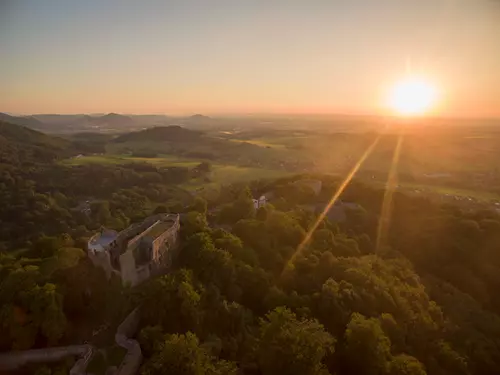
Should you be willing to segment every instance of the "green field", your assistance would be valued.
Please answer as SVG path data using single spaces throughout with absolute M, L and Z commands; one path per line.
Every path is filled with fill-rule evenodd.
M 212 171 L 208 177 L 209 180 L 202 178 L 193 179 L 181 185 L 182 188 L 191 191 L 196 191 L 203 187 L 204 191 L 217 190 L 220 185 L 230 184 L 236 182 L 267 178 L 279 178 L 290 173 L 282 170 L 277 170 L 221 164 L 212 164 Z M 170 155 L 163 155 L 153 158 L 133 157 L 129 155 L 111 155 L 105 154 L 101 155 L 82 156 L 77 158 L 66 159 L 60 162 L 64 165 L 71 166 L 90 164 L 100 164 L 115 165 L 131 163 L 149 163 L 159 167 L 163 167 L 172 166 L 193 168 L 199 164 L 202 160 L 185 159 Z
M 255 145 L 262 147 L 277 148 L 286 148 L 286 144 L 281 143 L 280 144 L 278 140 L 269 139 L 271 140 L 261 139 L 230 139 L 231 142 L 242 143 L 247 143 Z
M 472 198 L 479 201 L 495 201 L 500 200 L 500 196 L 492 192 L 476 190 L 463 189 L 445 186 L 427 184 L 401 183 L 400 188 L 404 190 L 418 190 L 425 193 L 433 193 L 448 196 L 453 196 L 465 198 Z
M 180 185 L 180 187 L 186 190 L 197 194 L 207 199 L 215 199 L 218 197 L 221 185 L 227 185 L 232 183 L 249 181 L 258 179 L 277 178 L 290 174 L 289 172 L 274 170 L 246 167 L 241 167 L 229 165 L 214 165 L 209 177 L 210 181 L 208 182 L 202 178 L 198 179 L 193 179 Z
M 399 182 L 398 185 L 397 190 L 409 193 L 415 193 L 431 195 L 437 195 L 450 198 L 456 197 L 462 199 L 466 199 L 470 198 L 479 202 L 483 202 L 500 201 L 500 195 L 487 191 L 480 190 L 462 189 L 450 186 L 404 182 Z M 387 187 L 385 182 L 371 180 L 373 181 L 363 181 L 366 183 L 383 188 Z
M 284 171 L 247 167 L 243 167 L 228 165 L 213 165 L 212 171 L 210 174 L 210 182 L 208 183 L 198 179 L 194 179 L 187 183 L 182 185 L 184 187 L 189 190 L 197 189 L 202 185 L 207 189 L 215 187 L 216 185 L 229 184 L 237 182 L 254 180 L 258 179 L 275 178 L 282 177 L 289 174 L 288 172 Z
M 128 155 L 111 155 L 106 154 L 102 155 L 94 155 L 75 157 L 63 160 L 61 164 L 73 166 L 75 165 L 96 164 L 116 164 L 139 163 L 149 163 L 158 166 L 176 166 L 193 167 L 200 163 L 200 161 L 189 159 L 184 159 L 169 155 L 162 155 L 153 158 L 135 157 Z

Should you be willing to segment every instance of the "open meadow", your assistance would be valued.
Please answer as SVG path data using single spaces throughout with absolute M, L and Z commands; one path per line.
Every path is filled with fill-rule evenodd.
M 88 164 L 117 165 L 131 163 L 149 163 L 159 168 L 174 167 L 195 168 L 202 160 L 212 164 L 212 172 L 208 178 L 191 180 L 183 185 L 188 190 L 208 189 L 221 184 L 283 175 L 289 173 L 324 173 L 345 176 L 375 139 L 379 137 L 378 143 L 361 167 L 358 174 L 363 179 L 380 185 L 387 181 L 387 175 L 392 166 L 396 144 L 401 138 L 401 152 L 396 165 L 401 190 L 422 194 L 471 198 L 483 201 L 496 200 L 500 193 L 500 177 L 497 162 L 497 152 L 500 148 L 500 131 L 488 126 L 473 126 L 453 127 L 449 125 L 430 122 L 425 124 L 409 124 L 378 132 L 372 132 L 367 128 L 363 131 L 342 132 L 335 128 L 321 130 L 300 128 L 296 130 L 265 128 L 214 129 L 202 132 L 176 126 L 150 129 L 126 134 L 106 141 L 102 153 L 81 155 L 63 160 L 62 164 L 70 166 Z
M 250 167 L 241 166 L 217 163 L 211 163 L 211 169 L 210 173 L 202 177 L 193 178 L 178 186 L 192 192 L 197 192 L 217 191 L 220 186 L 234 183 L 260 179 L 277 178 L 290 174 L 289 172 L 264 168 Z M 132 163 L 148 163 L 158 168 L 181 167 L 192 169 L 199 165 L 204 160 L 197 160 L 178 157 L 171 155 L 160 155 L 151 158 L 141 157 L 135 157 L 128 155 L 119 155 L 103 154 L 101 155 L 83 155 L 62 160 L 61 164 L 67 166 L 75 166 L 92 164 L 109 165 L 122 165 Z
M 102 154 L 98 155 L 80 155 L 60 161 L 64 165 L 73 166 L 91 164 L 116 164 L 139 163 L 149 163 L 159 167 L 177 166 L 178 167 L 193 167 L 200 163 L 198 161 L 179 158 L 171 155 L 162 155 L 150 158 L 146 157 L 136 157 L 124 154 L 120 155 L 108 154 Z

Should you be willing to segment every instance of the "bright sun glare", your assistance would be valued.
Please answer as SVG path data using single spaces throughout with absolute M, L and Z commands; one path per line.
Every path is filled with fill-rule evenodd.
M 420 78 L 413 77 L 402 80 L 393 86 L 389 96 L 389 104 L 392 110 L 401 115 L 408 116 L 422 115 L 423 114 L 430 110 L 435 103 L 437 98 L 437 90 L 432 84 L 425 80 Z

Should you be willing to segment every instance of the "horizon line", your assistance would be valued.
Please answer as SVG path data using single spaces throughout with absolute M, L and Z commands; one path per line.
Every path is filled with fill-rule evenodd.
M 255 116 L 284 117 L 288 116 L 299 117 L 309 116 L 322 117 L 363 117 L 401 119 L 413 120 L 417 119 L 430 120 L 452 120 L 459 120 L 463 119 L 470 120 L 500 120 L 500 115 L 447 115 L 445 114 L 441 115 L 435 114 L 416 116 L 402 116 L 394 114 L 366 113 L 330 112 L 207 112 L 203 113 L 199 112 L 195 112 L 179 114 L 173 114 L 165 112 L 132 113 L 122 112 L 93 112 L 59 113 L 50 112 L 46 113 L 26 113 L 4 112 L 0 111 L 0 114 L 4 114 L 15 117 L 56 116 L 102 116 L 111 114 L 115 114 L 125 116 L 161 116 L 177 118 L 184 118 L 198 115 L 217 118 L 228 117 L 248 117 Z

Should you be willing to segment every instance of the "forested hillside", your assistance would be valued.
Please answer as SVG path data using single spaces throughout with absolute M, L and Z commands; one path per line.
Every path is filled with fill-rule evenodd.
M 496 212 L 467 210 L 395 192 L 384 238 L 378 237 L 384 190 L 356 182 L 351 183 L 339 199 L 352 204 L 345 209 L 345 221 L 323 220 L 304 247 L 299 246 L 318 218 L 318 213 L 339 187 L 339 179 L 324 175 L 304 175 L 223 186 L 219 195 L 209 201 L 180 189 L 180 185 L 203 168 L 159 168 L 150 164 L 65 166 L 58 162 L 60 153 L 73 152 L 73 143 L 12 125 L 1 124 L 2 141 L 11 151 L 0 160 L 0 324 L 4 333 L 0 339 L 1 350 L 37 348 L 88 341 L 97 346 L 108 346 L 120 321 L 133 308 L 140 305 L 141 319 L 137 337 L 144 355 L 140 374 L 219 374 L 456 375 L 494 375 L 500 372 L 500 305 L 495 297 L 500 283 L 500 218 Z M 85 257 L 85 245 L 89 235 L 103 226 L 120 230 L 154 212 L 182 212 L 181 248 L 173 271 L 133 288 L 124 288 L 116 278 L 109 279 Z M 307 178 L 321 179 L 322 189 L 318 195 L 296 180 Z M 271 192 L 269 204 L 255 211 L 252 197 Z M 49 150 L 51 157 L 38 156 Z
M 8 123 L 0 123 L 0 195 L 0 249 L 29 246 L 42 235 L 59 235 L 65 233 L 80 237 L 101 225 L 105 225 L 118 229 L 124 228 L 133 220 L 139 220 L 146 215 L 160 203 L 174 205 L 185 205 L 184 199 L 190 199 L 190 195 L 174 186 L 188 179 L 190 175 L 189 169 L 180 167 L 159 169 L 151 165 L 138 163 L 119 166 L 89 165 L 71 168 L 58 163 L 59 159 L 78 154 L 87 141 L 72 142 Z M 92 214 L 88 215 L 83 212 L 85 208 L 91 209 Z
M 11 116 L 7 114 L 3 113 L 0 113 L 0 122 L 6 122 L 20 126 L 24 126 L 29 128 L 38 129 L 43 129 L 45 128 L 45 124 L 33 116 Z
M 31 129 L 6 122 L 0 121 L 0 163 L 7 164 L 20 165 L 24 163 L 37 162 L 50 162 L 58 158 L 66 157 L 70 155 L 74 152 L 69 150 L 70 142 L 64 140 L 56 137 L 52 137 Z
M 230 210 L 237 223 L 218 230 L 207 223 L 203 210 L 189 213 L 183 227 L 184 242 L 177 272 L 152 281 L 142 287 L 138 299 L 143 305 L 143 327 L 139 338 L 146 355 L 142 374 L 158 374 L 175 369 L 183 374 L 236 374 L 238 370 L 250 374 L 496 374 L 500 368 L 500 310 L 493 297 L 500 278 L 500 260 L 496 253 L 500 239 L 500 232 L 494 230 L 500 223 L 498 217 L 486 212 L 469 214 L 461 213 L 452 207 L 440 207 L 428 201 L 399 195 L 395 196 L 393 218 L 388 243 L 380 250 L 375 249 L 375 236 L 382 193 L 361 185 L 350 186 L 344 195 L 344 199 L 354 199 L 364 205 L 365 210 L 349 212 L 347 221 L 339 225 L 324 220 L 300 255 L 294 253 L 316 216 L 296 205 L 317 200 L 310 193 L 278 182 L 278 208 L 269 205 L 254 212 L 248 191 L 242 190 L 224 210 Z M 332 194 L 337 183 L 327 179 L 325 195 Z M 226 214 L 210 220 L 227 222 Z
M 71 167 L 60 164 L 60 160 L 79 153 L 79 144 L 12 124 L 0 123 L 1 154 L 0 167 L 0 322 L 3 334 L 0 340 L 0 350 L 19 350 L 80 343 L 90 340 L 97 345 L 107 344 L 127 310 L 126 293 L 118 279 L 107 280 L 102 270 L 94 267 L 86 257 L 86 242 L 91 234 L 102 226 L 120 230 L 154 212 L 179 211 L 192 201 L 191 195 L 175 185 L 191 178 L 189 168 L 157 168 L 148 164 L 136 164 L 116 166 L 94 165 Z

